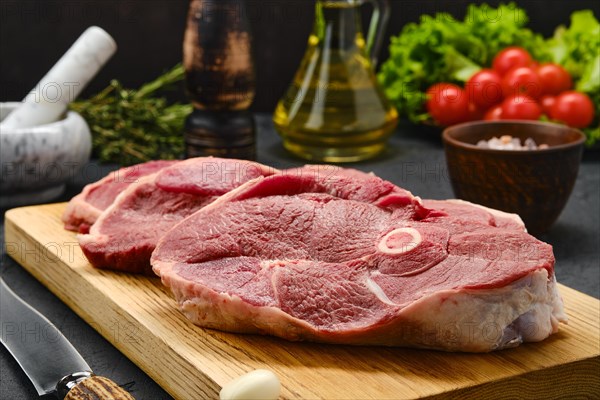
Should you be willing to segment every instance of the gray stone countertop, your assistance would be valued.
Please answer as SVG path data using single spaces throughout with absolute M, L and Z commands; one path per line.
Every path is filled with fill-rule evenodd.
M 553 245 L 556 259 L 556 274 L 558 282 L 600 299 L 600 150 L 585 152 L 574 190 L 563 212 L 550 231 L 538 238 Z M 106 376 L 129 389 L 137 400 L 159 400 L 172 398 L 150 378 L 9 257 L 3 248 L 0 272 L 7 283 L 18 294 L 50 319 L 72 342 L 97 374 Z M 349 165 L 365 171 L 371 171 L 423 198 L 443 199 L 454 197 L 447 173 L 443 149 L 438 131 L 402 123 L 391 140 L 388 152 L 377 160 Z M 257 117 L 258 133 L 258 162 L 280 168 L 304 165 L 302 160 L 294 159 L 284 150 L 268 115 L 260 113 Z M 0 345 L 0 398 L 14 400 L 37 398 L 32 385 L 8 352 Z M 92 163 L 84 169 L 84 173 L 72 180 L 65 195 L 57 201 L 65 201 L 79 192 L 84 184 L 98 179 L 118 166 L 102 166 Z M 4 220 L 2 220 L 2 241 L 4 244 Z

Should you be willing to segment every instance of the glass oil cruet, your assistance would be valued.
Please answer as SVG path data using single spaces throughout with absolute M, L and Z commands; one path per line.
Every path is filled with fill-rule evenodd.
M 292 83 L 287 92 L 277 105 L 274 115 L 274 123 L 283 140 L 284 147 L 293 154 L 308 160 L 327 162 L 352 162 L 373 158 L 385 149 L 387 140 L 397 125 L 398 117 L 396 110 L 387 100 L 378 85 L 374 70 L 389 15 L 389 3 L 385 0 L 317 0 L 314 28 L 308 40 L 308 47 Z M 366 42 L 362 32 L 360 16 L 361 5 L 366 1 L 373 3 L 374 9 Z

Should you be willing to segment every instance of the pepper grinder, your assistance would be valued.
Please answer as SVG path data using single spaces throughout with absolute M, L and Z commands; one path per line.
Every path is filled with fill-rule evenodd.
M 194 111 L 186 118 L 184 137 L 187 157 L 211 156 L 254 160 L 256 151 L 255 146 L 256 129 L 253 116 L 248 110 L 254 98 L 256 84 L 250 28 L 243 0 L 191 0 L 189 10 L 183 46 L 183 53 L 186 82 L 186 91 L 194 107 Z

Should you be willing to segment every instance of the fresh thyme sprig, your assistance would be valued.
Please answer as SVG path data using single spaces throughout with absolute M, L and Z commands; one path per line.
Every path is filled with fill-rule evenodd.
M 113 162 L 124 166 L 156 159 L 175 159 L 181 157 L 184 151 L 183 130 L 185 118 L 193 110 L 190 104 L 169 104 L 165 98 L 160 96 L 159 92 L 184 79 L 184 68 L 179 64 L 172 69 L 137 90 L 125 89 L 119 81 L 113 79 L 109 86 L 89 99 L 72 102 L 70 108 L 83 116 L 92 131 L 93 155 L 102 162 Z

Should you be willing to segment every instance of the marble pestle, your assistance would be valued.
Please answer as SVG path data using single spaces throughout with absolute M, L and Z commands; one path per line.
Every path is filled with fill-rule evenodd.
M 30 92 L 25 98 L 20 106 L 13 111 L 0 123 L 0 127 L 2 131 L 33 127 L 55 122 L 61 118 L 67 109 L 69 103 L 75 99 L 89 82 L 116 51 L 117 46 L 113 38 L 104 30 L 96 26 L 87 28 L 68 50 Z

